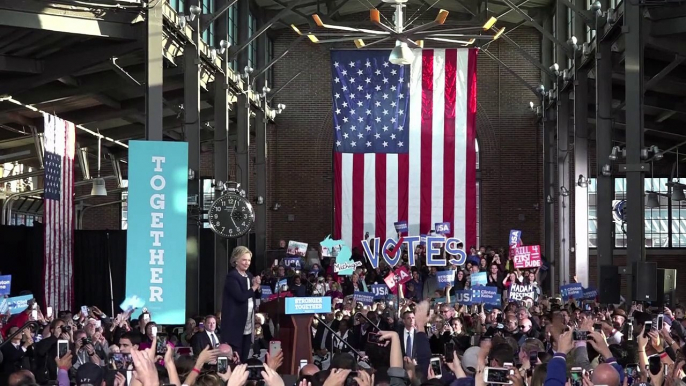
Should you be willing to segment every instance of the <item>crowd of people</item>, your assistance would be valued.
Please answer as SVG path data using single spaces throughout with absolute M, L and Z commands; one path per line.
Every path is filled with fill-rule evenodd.
M 260 311 L 260 302 L 273 301 L 261 295 L 264 287 L 287 296 L 332 296 L 332 312 L 315 316 L 311 330 L 296 336 L 297 344 L 312 344 L 313 360 L 301 364 L 296 386 L 448 386 L 509 384 L 519 386 L 680 385 L 684 376 L 686 331 L 683 306 L 669 307 L 641 303 L 607 304 L 571 299 L 564 303 L 559 297 L 543 294 L 538 284 L 546 280 L 546 267 L 518 271 L 505 251 L 486 247 L 472 248 L 465 266 L 429 267 L 422 265 L 424 249 L 418 248 L 417 266 L 409 268 L 413 279 L 404 284 L 401 296 L 377 298 L 371 305 L 356 302 L 354 294 L 383 281 L 391 267 L 371 268 L 357 249 L 353 251 L 353 259 L 362 263 L 351 276 L 337 276 L 332 258 L 304 259 L 297 266 L 276 263 L 271 269 L 254 276 L 250 271 L 252 255 L 247 248 L 238 247 L 231 256 L 232 271 L 227 275 L 222 310 L 212 315 L 188 319 L 185 326 L 157 326 L 153 315 L 146 308 L 134 319 L 130 310 L 110 317 L 93 305 L 77 312 L 63 311 L 47 316 L 34 301 L 25 312 L 3 319 L 0 367 L 0 385 L 21 386 L 52 384 L 86 386 L 165 385 L 236 386 L 251 385 L 284 386 L 288 378 L 282 352 L 272 352 L 270 342 L 278 339 L 275 321 Z M 503 298 L 500 306 L 468 305 L 449 300 L 451 292 L 470 287 L 470 274 L 488 272 L 487 286 L 496 287 Z M 507 290 L 512 283 L 526 283 L 538 288 L 533 298 L 522 301 L 508 301 Z M 455 270 L 455 283 L 441 290 L 436 280 L 437 269 Z M 39 328 L 25 327 L 26 322 L 35 320 Z

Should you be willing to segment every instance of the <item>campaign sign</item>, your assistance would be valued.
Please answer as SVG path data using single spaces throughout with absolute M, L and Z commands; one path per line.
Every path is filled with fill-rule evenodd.
M 31 294 L 25 295 L 7 298 L 2 302 L 5 303 L 6 301 L 6 306 L 3 307 L 6 313 L 8 308 L 12 315 L 20 313 L 24 311 L 28 308 L 28 302 L 35 297 Z
M 403 266 L 398 268 L 393 272 L 389 273 L 389 274 L 384 280 L 386 284 L 392 293 L 395 294 L 397 293 L 397 284 L 404 284 L 411 280 L 411 275 L 406 267 Z
M 471 305 L 475 304 L 472 300 L 472 294 L 473 290 L 456 290 L 455 293 L 455 302 L 456 302 L 463 305 Z
M 291 297 L 289 298 L 285 298 L 285 314 L 289 315 L 331 313 L 331 297 Z
M 480 287 L 472 290 L 472 300 L 477 303 L 482 303 L 486 305 L 501 306 L 501 297 L 497 291 L 497 287 Z
M 435 231 L 437 234 L 446 235 L 450 233 L 451 232 L 450 223 L 448 222 L 444 222 L 440 223 L 436 223 L 435 226 Z
M 282 262 L 283 266 L 293 269 L 301 269 L 301 262 L 299 257 L 286 257 L 288 258 L 283 258 Z
M 439 297 L 437 298 L 432 298 L 431 301 L 432 302 L 435 304 L 442 303 L 446 303 L 447 301 L 446 297 Z
M 283 286 L 287 286 L 287 279 L 283 279 L 279 281 L 278 281 L 276 286 L 275 288 L 275 292 L 281 292 L 280 290 Z
M 520 246 L 522 243 L 521 237 L 522 231 L 520 230 L 512 230 L 510 231 L 509 244 L 511 246 Z
M 438 288 L 443 289 L 447 287 L 448 285 L 452 286 L 454 285 L 455 277 L 455 271 L 453 270 L 448 270 L 446 271 L 441 271 L 437 272 L 437 274 Z
M 396 222 L 394 223 L 395 229 L 397 233 L 407 233 L 408 231 L 408 225 L 407 221 L 399 221 L 401 222 Z
M 268 299 L 273 293 L 271 287 L 267 285 L 261 285 L 261 299 Z
M 354 294 L 353 298 L 356 303 L 358 302 L 368 306 L 372 305 L 374 300 L 375 294 L 372 292 L 367 292 L 355 291 Z
M 480 286 L 485 286 L 487 283 L 487 273 L 485 272 L 479 272 L 477 273 L 472 273 L 470 276 L 471 287 Z
M 373 284 L 370 286 L 371 291 L 374 295 L 375 299 L 381 298 L 385 298 L 389 293 L 389 287 L 385 284 Z
M 521 301 L 527 298 L 535 299 L 535 292 L 534 288 L 532 284 L 520 284 L 512 283 L 509 292 L 509 300 Z
M 583 291 L 583 299 L 586 300 L 595 300 L 598 296 L 598 294 L 597 289 L 593 288 L 594 287 L 590 287 L 588 288 L 584 288 Z
M 565 302 L 569 300 L 570 297 L 576 299 L 581 300 L 583 297 L 583 286 L 579 283 L 571 283 L 573 284 L 564 285 L 560 287 L 560 292 L 562 297 Z
M 378 268 L 380 259 L 383 259 L 391 268 L 399 264 L 401 255 L 399 252 L 400 247 L 403 243 L 407 243 L 407 252 L 408 262 L 410 266 L 414 266 L 416 257 L 414 252 L 417 245 L 426 245 L 426 266 L 431 267 L 444 267 L 449 264 L 454 265 L 462 265 L 466 262 L 467 256 L 465 252 L 457 246 L 463 242 L 455 237 L 446 238 L 444 235 L 422 235 L 420 236 L 412 236 L 402 237 L 397 240 L 388 238 L 382 244 L 380 238 L 366 239 L 361 241 L 364 252 L 371 265 L 374 269 Z M 446 258 L 447 254 L 451 258 Z
M 132 295 L 124 300 L 120 305 L 120 308 L 125 312 L 130 312 L 137 309 L 141 309 L 145 306 L 145 301 L 137 296 L 136 295 Z
M 10 295 L 11 285 L 11 275 L 2 275 L 4 276 L 0 276 L 0 296 L 6 295 Z
M 146 306 L 157 322 L 164 325 L 184 324 L 186 320 L 186 277 L 188 209 L 188 143 L 168 141 L 129 141 L 129 165 L 136 165 L 128 169 L 128 217 L 126 275 L 126 296 L 136 295 L 145 300 Z M 235 205 L 230 200 L 225 205 Z M 133 318 L 139 316 L 134 312 Z
M 541 266 L 540 245 L 534 245 L 532 246 L 522 246 L 514 247 L 510 248 L 510 251 L 513 256 L 514 264 L 516 269 L 527 268 L 537 268 Z

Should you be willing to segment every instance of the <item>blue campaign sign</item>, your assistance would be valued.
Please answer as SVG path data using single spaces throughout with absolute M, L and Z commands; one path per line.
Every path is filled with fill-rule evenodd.
M 583 288 L 583 299 L 586 300 L 595 300 L 598 296 L 597 290 L 593 287 Z
M 288 258 L 283 258 L 282 263 L 283 266 L 291 268 L 295 270 L 296 269 L 301 269 L 301 261 L 299 257 L 286 257 Z
M 389 295 L 389 289 L 387 285 L 385 284 L 373 284 L 370 286 L 371 291 L 374 295 L 375 299 L 382 298 L 384 298 Z
M 439 271 L 436 276 L 438 283 L 438 288 L 442 289 L 447 287 L 448 285 L 452 286 L 454 285 L 455 275 L 455 271 L 451 270 L 446 270 L 448 271 Z
M 265 299 L 269 298 L 272 294 L 272 290 L 270 286 L 266 285 L 261 285 L 261 299 Z
M 126 279 L 126 297 L 136 295 L 141 297 L 157 323 L 164 324 L 185 324 L 186 308 L 186 248 L 188 192 L 188 144 L 184 142 L 160 141 L 129 141 L 129 165 L 136 165 L 128 170 L 128 217 Z
M 456 302 L 462 305 L 471 305 L 475 304 L 472 299 L 472 294 L 473 290 L 456 290 L 455 293 L 455 302 Z
M 446 235 L 450 233 L 451 231 L 451 227 L 449 222 L 443 222 L 439 223 L 435 223 L 435 231 L 437 234 Z
M 497 287 L 480 287 L 472 290 L 472 301 L 476 303 L 482 303 L 486 305 L 501 306 L 501 297 L 497 291 Z
M 407 233 L 408 231 L 408 225 L 407 221 L 399 221 L 401 222 L 396 222 L 394 223 L 395 229 L 397 233 Z
M 358 302 L 363 304 L 364 305 L 372 305 L 374 300 L 375 294 L 371 292 L 367 292 L 355 291 L 354 294 L 353 298 L 355 302 Z
M 285 299 L 286 303 L 285 314 L 289 315 L 306 314 L 327 313 L 331 313 L 331 297 L 290 297 Z
M 0 276 L 0 296 L 7 295 L 9 295 L 11 291 L 11 275 L 2 275 L 4 276 Z
M 127 298 L 120 304 L 120 308 L 125 312 L 129 312 L 134 310 L 137 309 L 141 309 L 143 308 L 145 304 L 144 300 L 134 295 Z
M 470 276 L 470 280 L 472 288 L 473 287 L 481 285 L 481 286 L 485 286 L 487 283 L 487 273 L 485 272 L 480 272 L 476 273 L 472 273 Z
M 519 246 L 522 244 L 521 236 L 522 232 L 521 230 L 512 230 L 510 231 L 509 244 L 510 246 L 514 245 Z
M 561 296 L 565 302 L 569 300 L 570 297 L 573 297 L 574 299 L 581 300 L 583 297 L 583 286 L 579 283 L 571 283 L 573 284 L 564 285 L 560 287 Z
M 25 295 L 7 298 L 3 300 L 2 304 L 0 304 L 0 308 L 3 313 L 6 313 L 8 309 L 12 315 L 20 313 L 24 311 L 28 308 L 28 302 L 35 297 L 31 294 Z

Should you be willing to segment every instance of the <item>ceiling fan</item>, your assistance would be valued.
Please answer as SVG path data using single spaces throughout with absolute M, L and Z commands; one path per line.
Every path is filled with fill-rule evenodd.
M 307 36 L 313 43 L 334 43 L 352 41 L 358 49 L 393 39 L 395 40 L 395 46 L 392 50 L 389 61 L 398 65 L 403 65 L 412 63 L 414 56 L 411 48 L 423 48 L 425 40 L 457 44 L 464 46 L 474 44 L 477 39 L 497 40 L 506 28 L 495 29 L 494 25 L 498 20 L 494 17 L 489 18 L 483 26 L 472 26 L 431 31 L 431 28 L 445 24 L 449 11 L 441 9 L 433 21 L 410 28 L 405 23 L 404 9 L 408 0 L 381 0 L 385 3 L 392 4 L 395 10 L 393 27 L 381 22 L 381 13 L 377 8 L 370 9 L 370 21 L 379 29 L 370 29 L 325 23 L 319 15 L 315 14 L 312 17 L 317 27 L 336 32 L 320 32 L 303 34 L 296 26 L 290 25 L 297 34 Z M 485 35 L 481 32 L 496 29 L 495 35 Z M 319 39 L 319 37 L 332 37 L 329 39 Z

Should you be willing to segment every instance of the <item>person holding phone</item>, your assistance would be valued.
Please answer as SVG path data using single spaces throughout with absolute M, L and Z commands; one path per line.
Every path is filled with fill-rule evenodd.
M 225 314 L 221 326 L 221 343 L 228 343 L 239 356 L 241 361 L 247 361 L 252 341 L 254 326 L 255 300 L 260 299 L 260 290 L 261 280 L 259 276 L 255 277 L 248 271 L 251 263 L 252 253 L 247 247 L 239 246 L 233 250 L 229 263 L 235 268 L 227 274 L 223 291 L 222 309 Z

